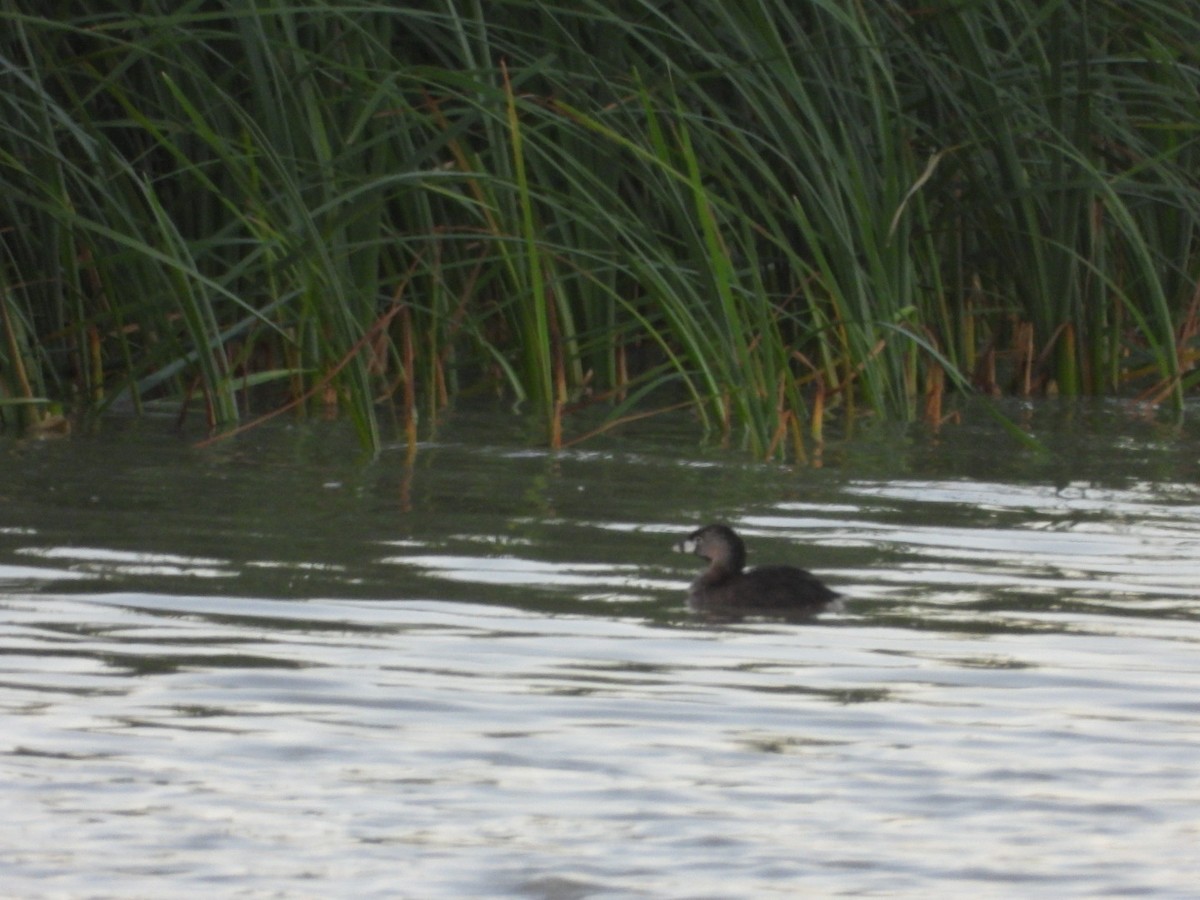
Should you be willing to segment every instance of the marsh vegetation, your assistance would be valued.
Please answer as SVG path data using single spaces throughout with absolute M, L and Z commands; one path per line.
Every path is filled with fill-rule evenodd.
M 46 428 L 57 410 L 168 402 L 224 435 L 272 413 L 336 410 L 353 420 L 365 445 L 379 446 L 383 410 L 394 409 L 412 437 L 456 398 L 494 394 L 534 414 L 547 444 L 558 447 L 627 418 L 687 404 L 702 424 L 762 457 L 803 457 L 830 416 L 880 415 L 943 422 L 960 392 L 1135 395 L 1177 409 L 1196 382 L 1200 200 L 1200 3 L 1098 2 L 931 4 L 800 2 L 498 2 L 175 4 L 151 0 L 134 9 L 84 2 L 54 17 L 9 1 L 0 6 L 0 225 L 0 416 Z

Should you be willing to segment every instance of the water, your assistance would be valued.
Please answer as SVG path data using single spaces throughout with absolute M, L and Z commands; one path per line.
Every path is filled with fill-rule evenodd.
M 934 438 L 883 427 L 826 450 L 823 469 L 754 465 L 735 453 L 696 448 L 679 424 L 665 421 L 558 456 L 530 450 L 504 418 L 459 415 L 406 466 L 402 449 L 363 462 L 340 426 L 281 427 L 201 452 L 157 422 L 108 423 L 100 434 L 60 441 L 0 442 L 0 872 L 6 897 L 703 897 L 862 894 L 1007 896 L 1192 895 L 1200 878 L 1200 496 L 1195 427 L 1159 425 L 1118 404 L 1032 408 L 1026 423 L 1052 451 L 1040 457 L 1006 442 L 995 426 L 977 422 Z M 844 607 L 812 623 L 697 621 L 681 604 L 694 561 L 668 552 L 680 533 L 720 517 L 746 534 L 752 562 L 791 561 L 815 569 L 847 596 Z

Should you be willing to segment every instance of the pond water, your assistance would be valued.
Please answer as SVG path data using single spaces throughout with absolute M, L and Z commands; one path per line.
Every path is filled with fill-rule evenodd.
M 200 451 L 157 420 L 107 422 L 94 434 L 34 442 L 0 435 L 0 866 L 6 895 L 28 897 L 739 897 L 854 894 L 1009 896 L 1194 895 L 1200 872 L 1200 428 L 1160 423 L 1129 404 L 1049 405 L 1009 409 L 1049 450 L 1040 455 L 1017 445 L 983 415 L 937 436 L 882 425 L 825 449 L 820 468 L 754 464 L 736 452 L 696 447 L 690 423 L 663 419 L 558 455 L 530 448 L 517 425 L 500 415 L 457 413 L 408 461 L 402 447 L 363 461 L 342 425 L 281 426 Z M 746 536 L 752 562 L 790 562 L 813 569 L 846 596 L 841 608 L 810 622 L 697 620 L 682 603 L 698 560 L 669 552 L 680 535 L 712 519 L 732 522 Z

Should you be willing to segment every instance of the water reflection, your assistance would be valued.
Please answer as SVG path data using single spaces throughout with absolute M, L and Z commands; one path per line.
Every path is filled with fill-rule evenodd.
M 414 884 L 423 896 L 739 896 L 876 893 L 921 895 L 1189 894 L 1200 874 L 1195 852 L 1200 740 L 1200 490 L 1154 454 L 1108 477 L 1051 478 L 1036 467 L 1008 481 L 967 455 L 898 464 L 924 472 L 837 471 L 797 472 L 726 457 L 679 458 L 678 443 L 549 455 L 501 445 L 486 428 L 426 449 L 402 480 L 387 461 L 356 468 L 322 454 L 297 462 L 295 444 L 240 449 L 218 462 L 161 441 L 136 448 L 145 470 L 90 470 L 70 441 L 20 465 L 0 507 L 0 801 L 4 801 L 5 891 L 15 896 L 142 896 L 197 893 L 402 895 Z M 696 620 L 682 603 L 695 563 L 669 550 L 681 534 L 720 518 L 749 536 L 753 562 L 788 562 L 814 570 L 847 596 L 844 607 L 809 623 Z
M 184 576 L 194 578 L 214 578 L 231 577 L 237 573 L 226 567 L 229 561 L 201 558 L 191 558 L 180 555 L 116 550 L 97 547 L 18 547 L 15 552 L 20 555 L 48 560 L 66 560 L 70 574 L 85 577 L 89 572 L 101 576 Z

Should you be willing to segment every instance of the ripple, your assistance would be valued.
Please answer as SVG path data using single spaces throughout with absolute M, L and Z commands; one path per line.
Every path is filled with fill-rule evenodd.
M 291 438 L 269 453 L 248 434 L 223 457 L 195 455 L 174 438 L 131 452 L 100 453 L 83 439 L 47 446 L 6 485 L 0 532 L 0 768 L 5 891 L 14 896 L 160 896 L 166 878 L 178 895 L 390 896 L 418 884 L 420 896 L 769 896 L 875 894 L 926 896 L 1191 895 L 1200 875 L 1195 811 L 1200 804 L 1200 492 L 1160 460 L 1092 483 L 1079 475 L 1005 482 L 990 458 L 977 480 L 913 454 L 897 478 L 752 465 L 720 455 L 680 460 L 679 445 L 559 454 L 496 446 L 492 428 L 470 439 L 430 441 L 415 464 L 396 457 L 348 465 Z M 842 608 L 805 625 L 761 619 L 718 624 L 689 617 L 681 599 L 696 562 L 670 553 L 669 544 L 697 522 L 721 518 L 747 532 L 754 562 L 796 562 L 828 576 L 846 596 Z

